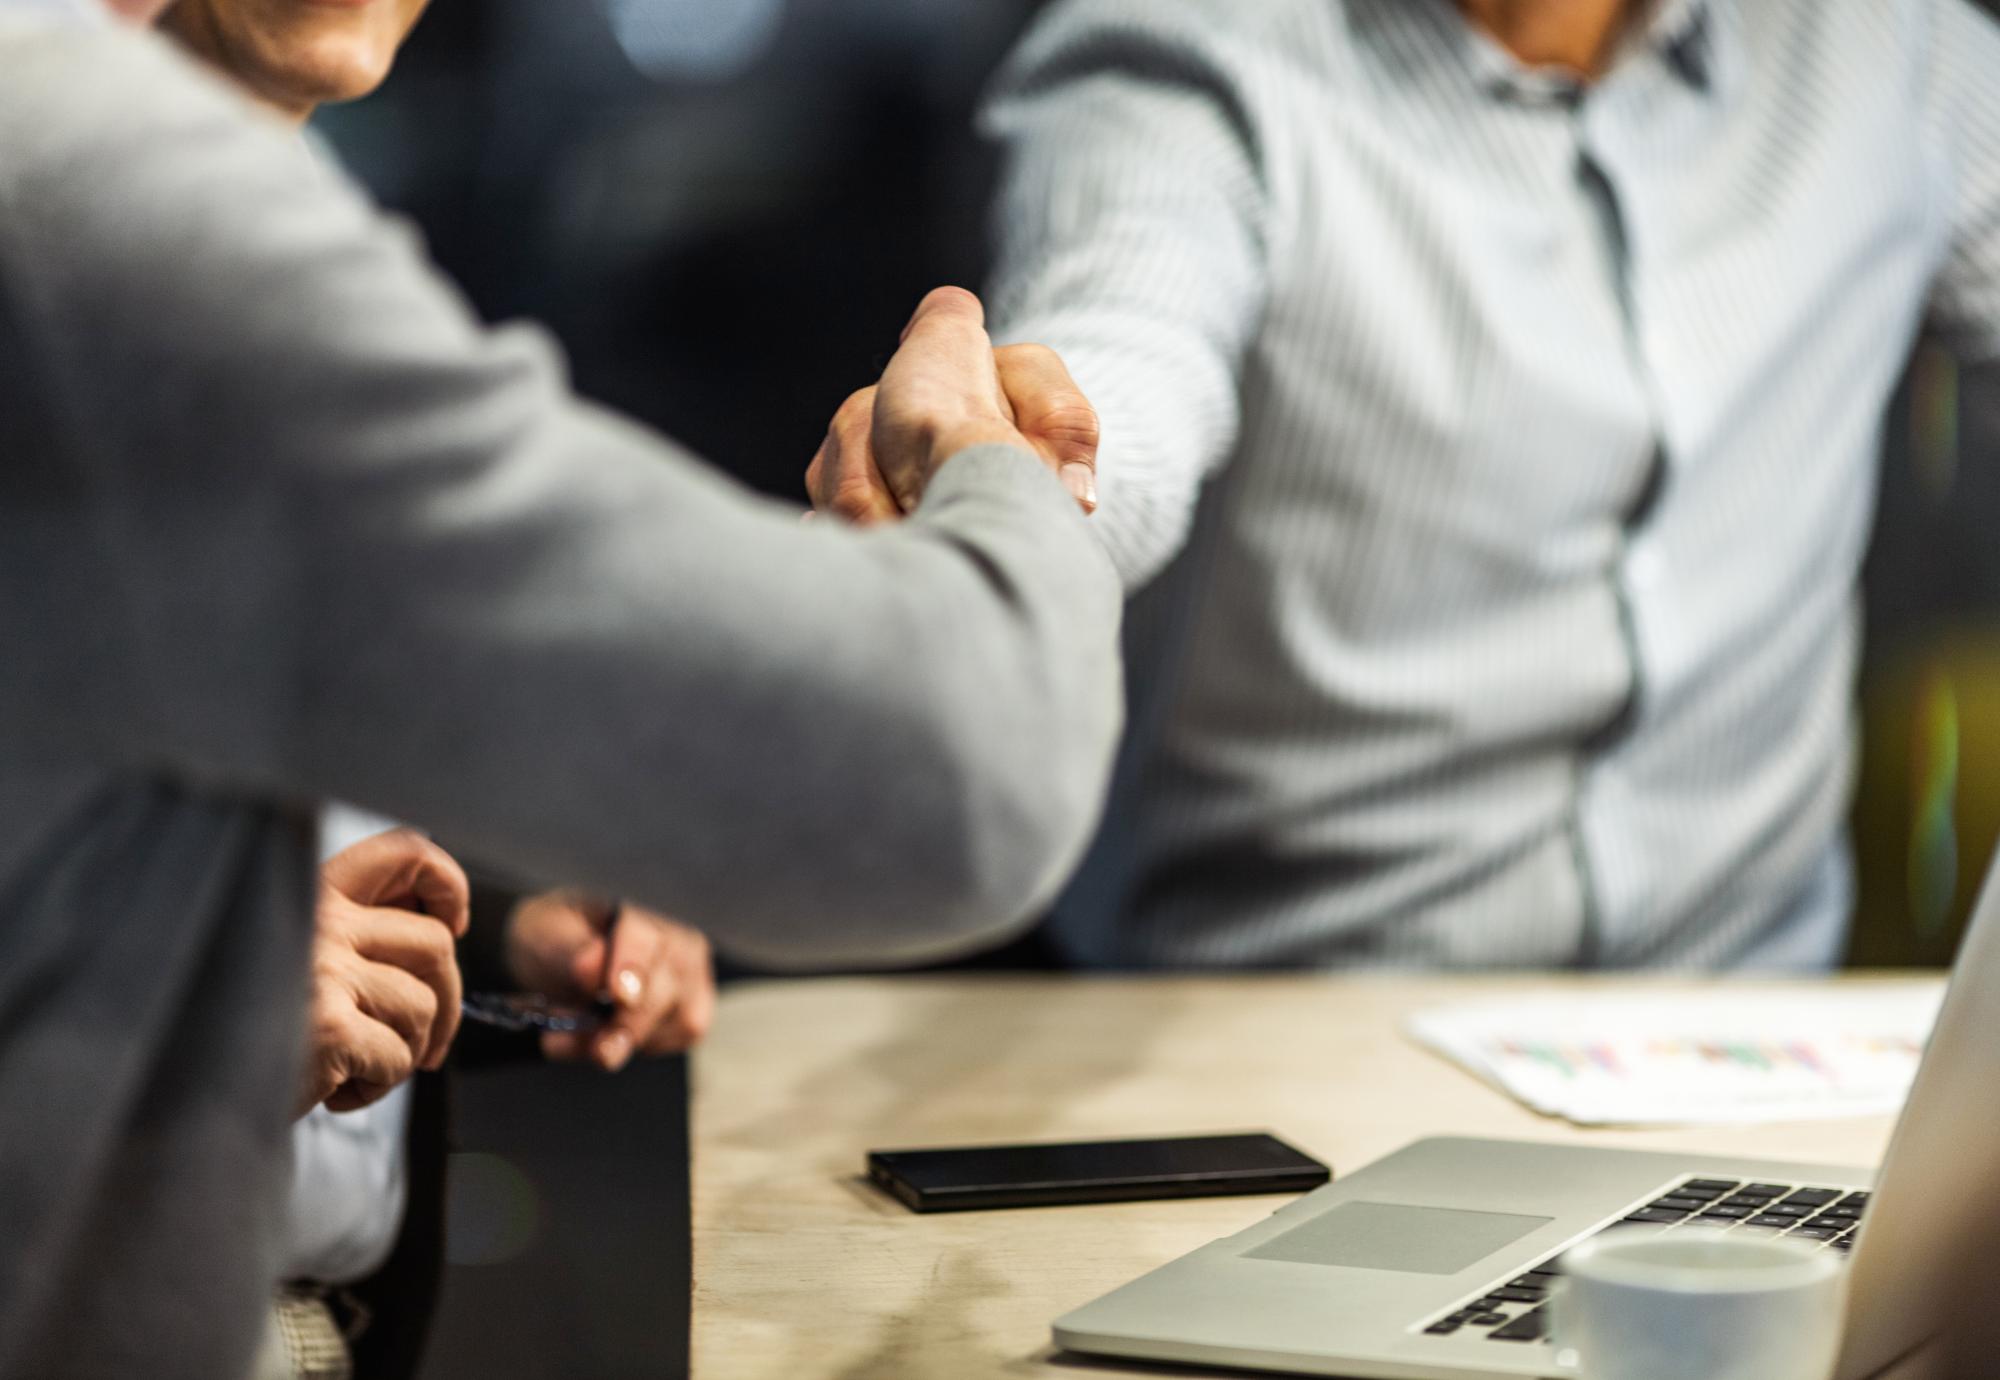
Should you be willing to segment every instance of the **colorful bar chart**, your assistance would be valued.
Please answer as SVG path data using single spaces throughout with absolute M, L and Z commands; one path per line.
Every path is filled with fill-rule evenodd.
M 1748 988 L 1731 982 L 1690 992 L 1662 992 L 1658 997 L 1606 999 L 1589 993 L 1433 1008 L 1410 1017 L 1409 1035 L 1466 1070 L 1541 1113 L 1591 1125 L 1726 1124 L 1878 1114 L 1895 1110 L 1905 1096 L 1942 997 L 1942 983 L 1927 980 L 1806 988 Z

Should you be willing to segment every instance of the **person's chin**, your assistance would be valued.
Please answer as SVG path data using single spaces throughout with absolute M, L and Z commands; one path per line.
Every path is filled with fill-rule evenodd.
M 318 0 L 177 0 L 167 11 L 161 27 L 257 99 L 287 113 L 304 113 L 321 103 L 359 99 L 375 90 L 387 76 L 407 22 L 401 12 L 384 7 L 385 0 L 371 0 L 364 6 L 323 4 Z M 139 0 L 113 0 L 128 5 Z
M 350 101 L 370 95 L 387 77 L 393 58 L 393 48 L 385 52 L 382 45 L 365 38 L 329 37 L 290 55 L 290 60 L 284 63 L 279 82 L 296 99 L 314 104 Z

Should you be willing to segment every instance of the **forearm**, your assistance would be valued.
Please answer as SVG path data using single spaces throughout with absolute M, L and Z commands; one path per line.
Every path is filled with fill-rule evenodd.
M 1000 256 L 988 296 L 997 339 L 1043 343 L 1060 355 L 1101 418 L 1098 533 L 1129 591 L 1145 583 L 1180 549 L 1202 484 L 1231 454 L 1239 424 L 1236 370 L 1266 308 L 1269 190 L 1250 131 L 1256 123 L 1230 54 L 1234 38 L 1214 15 L 1164 1 L 1157 5 L 1075 4 L 1050 9 L 1003 71 L 980 122 L 1008 155 L 993 220 Z
M 991 934 L 1046 898 L 1088 837 L 1117 726 L 1116 585 L 1067 496 L 1029 455 L 991 448 L 949 461 L 917 519 L 900 531 L 866 534 L 809 526 L 699 474 L 679 474 L 647 503 L 635 487 L 587 496 L 573 477 L 552 480 L 563 491 L 524 495 L 519 535 L 433 555 L 398 577 L 376 561 L 365 583 L 421 590 L 419 643 L 445 652 L 419 665 L 344 647 L 308 679 L 340 689 L 317 717 L 332 723 L 410 714 L 410 730 L 374 734 L 366 752 L 340 734 L 314 738 L 306 773 L 347 797 L 375 800 L 536 877 L 598 886 L 699 921 L 718 941 L 767 963 L 877 961 L 922 955 Z M 539 548 L 529 529 L 590 535 L 580 549 Z
M 1145 586 L 1176 556 L 1185 542 L 1203 484 L 1232 453 L 1239 427 L 1236 381 L 1225 357 L 1201 344 L 1174 338 L 1176 323 L 1149 317 L 1142 311 L 1082 303 L 1068 310 L 1024 311 L 1008 318 L 997 331 L 1001 340 L 1044 343 L 1061 355 L 1098 411 L 1104 437 L 1097 458 L 1098 509 L 1092 527 L 1128 594 Z
M 794 737 L 788 751 L 767 731 L 704 725 L 700 735 L 740 744 L 740 760 L 715 762 L 716 782 L 678 802 L 622 807 L 615 821 L 638 825 L 632 846 L 672 875 L 628 881 L 623 893 L 671 903 L 734 951 L 768 966 L 918 960 L 994 937 L 1033 913 L 1067 874 L 1094 822 L 1120 710 L 1116 648 L 1117 589 L 1073 513 L 1029 456 L 988 449 L 950 460 L 905 536 L 838 534 L 837 546 L 878 547 L 888 588 L 877 595 L 883 618 L 855 619 L 868 593 L 842 578 L 799 576 L 794 613 L 836 633 L 843 655 L 818 657 L 807 650 L 819 629 L 799 630 L 802 666 L 784 673 L 786 683 L 813 682 L 775 731 Z M 474 866 L 474 928 L 460 950 L 468 977 L 506 978 L 504 927 L 515 898 L 536 883 L 574 880 L 559 858 L 575 841 L 503 820 L 478 837 L 454 836 L 453 848 L 506 859 L 505 872 Z M 609 796 L 589 807 L 583 843 L 611 842 L 597 816 Z M 830 783 L 828 800 L 786 779 L 807 771 Z M 682 820 L 672 838 L 643 824 L 648 813 Z M 624 787 L 642 799 L 664 783 L 645 776 Z M 497 854 L 492 840 L 519 831 L 529 842 Z M 837 674 L 843 656 L 877 670 Z M 553 769 L 574 774 L 583 764 L 554 762 Z

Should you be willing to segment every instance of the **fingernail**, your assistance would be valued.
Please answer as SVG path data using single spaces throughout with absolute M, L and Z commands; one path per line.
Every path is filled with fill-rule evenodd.
M 622 970 L 616 975 L 615 984 L 618 995 L 622 1002 L 628 1005 L 636 1004 L 643 994 L 643 981 L 637 969 L 627 968 Z
M 1090 466 L 1073 462 L 1061 466 L 1060 480 L 1086 512 L 1094 512 L 1098 502 L 1094 471 Z
M 606 1068 L 613 1071 L 622 1068 L 631 1056 L 631 1040 L 624 1032 L 614 1032 L 606 1037 L 601 1043 L 599 1049 L 600 1056 Z

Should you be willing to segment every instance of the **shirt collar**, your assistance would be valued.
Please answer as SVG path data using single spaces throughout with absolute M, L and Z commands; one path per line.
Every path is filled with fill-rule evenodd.
M 1432 65 L 1440 61 L 1462 70 L 1487 92 L 1561 99 L 1580 93 L 1579 83 L 1558 71 L 1528 67 L 1466 20 L 1453 0 L 1345 0 L 1350 30 L 1380 59 L 1411 76 L 1436 77 Z M 1705 93 L 1715 90 L 1725 56 L 1726 34 L 1718 12 L 1729 0 L 1656 0 L 1650 13 L 1626 39 L 1620 65 L 1648 52 L 1658 57 L 1665 69 L 1693 90 Z
M 1705 91 L 1712 88 L 1715 78 L 1716 50 L 1715 19 L 1712 0 L 1664 0 L 1647 26 L 1643 41 L 1661 54 L 1668 67 L 1695 89 Z

